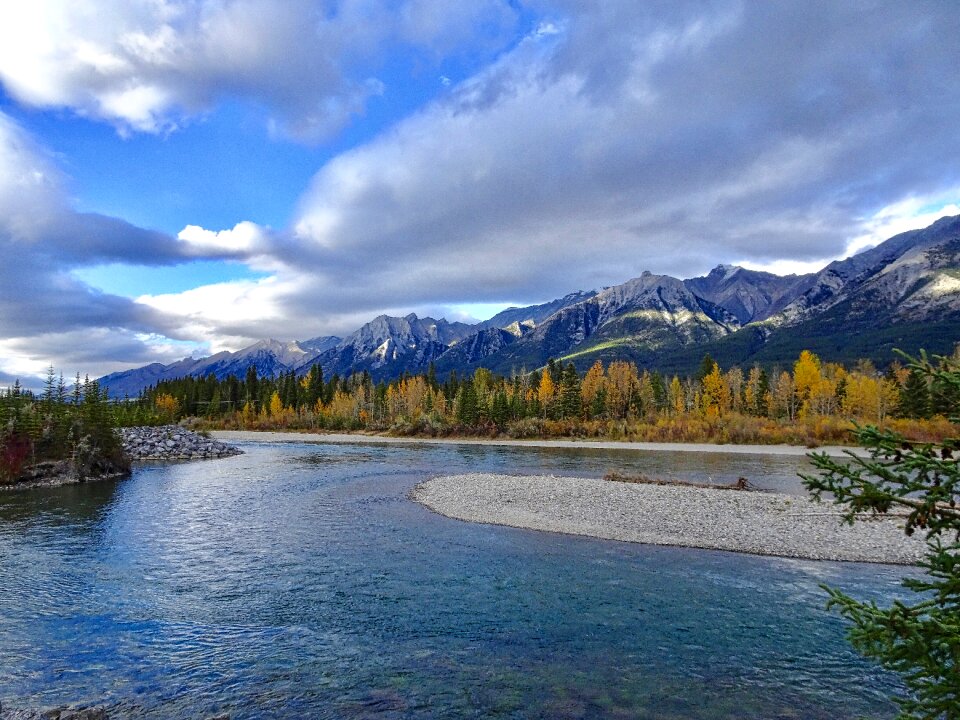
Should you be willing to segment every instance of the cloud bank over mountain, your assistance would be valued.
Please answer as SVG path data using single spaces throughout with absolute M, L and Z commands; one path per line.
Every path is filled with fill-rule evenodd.
M 542 301 L 576 288 L 598 288 L 650 270 L 689 278 L 722 261 L 778 270 L 815 266 L 951 211 L 960 196 L 956 121 L 960 114 L 960 91 L 953 80 L 960 63 L 960 17 L 943 3 L 835 4 L 569 2 L 540 0 L 515 6 L 491 1 L 474 3 L 308 3 L 117 3 L 116 12 L 89 14 L 82 4 L 39 3 L 0 33 L 0 80 L 10 95 L 30 107 L 61 108 L 113 124 L 125 134 L 186 132 L 230 97 L 264 106 L 276 132 L 312 143 L 332 136 L 357 118 L 373 95 L 390 87 L 389 58 L 410 48 L 447 57 L 468 51 L 489 58 L 481 70 L 447 88 L 378 135 L 346 148 L 320 166 L 285 228 L 268 228 L 251 212 L 230 228 L 186 227 L 176 237 L 132 226 L 121 219 L 74 212 L 59 164 L 8 118 L 0 121 L 0 221 L 0 241 L 21 258 L 29 274 L 3 268 L 3 330 L 0 356 L 40 358 L 38 337 L 99 327 L 125 340 L 88 361 L 167 359 L 187 340 L 233 350 L 259 337 L 299 338 L 348 332 L 373 315 L 482 303 Z M 150 265 L 191 262 L 194 258 L 243 263 L 263 276 L 132 298 L 113 297 L 77 282 L 70 270 L 110 262 Z

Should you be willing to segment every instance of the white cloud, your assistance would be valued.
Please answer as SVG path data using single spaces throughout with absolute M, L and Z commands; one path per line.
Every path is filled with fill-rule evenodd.
M 960 215 L 960 185 L 945 192 L 939 192 L 931 196 L 920 197 L 912 195 L 884 207 L 863 222 L 863 234 L 854 237 L 848 244 L 846 254 L 851 255 L 878 244 L 888 238 L 901 233 L 929 226 L 938 219 L 945 216 Z
M 270 326 L 282 325 L 287 322 L 277 296 L 290 293 L 293 289 L 280 283 L 275 276 L 255 281 L 236 281 L 207 285 L 183 292 L 157 295 L 144 295 L 136 299 L 138 303 L 151 307 L 176 320 L 178 335 L 206 344 L 214 353 L 224 349 L 236 350 L 259 339 Z
M 273 256 L 274 246 L 278 241 L 270 229 L 249 221 L 241 221 L 232 228 L 218 231 L 211 231 L 195 225 L 188 225 L 177 234 L 182 244 L 182 251 L 185 256 L 199 258 L 220 258 L 242 262 L 254 270 L 270 272 L 282 267 Z
M 146 304 L 102 292 L 78 280 L 72 273 L 74 269 L 106 263 L 176 264 L 207 253 L 207 257 L 233 257 L 247 253 L 255 230 L 242 224 L 221 240 L 201 248 L 162 234 L 138 228 L 116 218 L 76 212 L 69 203 L 63 176 L 47 152 L 7 116 L 0 112 L 0 255 L 8 260 L 0 264 L 0 368 L 6 374 L 34 376 L 53 362 L 60 368 L 100 374 L 118 366 L 172 356 L 148 337 L 178 338 L 180 320 Z M 231 249 L 227 237 L 242 237 L 247 245 Z
M 383 93 L 383 84 L 374 76 L 387 46 L 407 42 L 439 57 L 462 48 L 501 48 L 517 18 L 509 3 L 502 0 L 450 4 L 427 0 L 407 0 L 396 11 L 388 0 L 344 0 L 332 3 L 308 0 L 105 0 L 95 3 L 73 0 L 35 0 L 0 4 L 0 78 L 10 94 L 23 103 L 41 107 L 68 107 L 83 115 L 112 122 L 122 131 L 163 132 L 175 129 L 196 114 L 206 112 L 227 96 L 244 98 L 270 108 L 275 131 L 312 141 L 328 138 L 363 110 L 369 97 Z
M 957 103 L 960 93 L 949 88 L 934 101 L 908 70 L 892 65 L 885 82 L 912 89 L 908 99 L 875 86 L 875 63 L 885 63 L 884 41 L 905 42 L 893 28 L 916 25 L 908 47 L 924 56 L 932 78 L 960 57 L 939 23 L 921 22 L 892 4 L 851 36 L 844 8 L 804 15 L 803 44 L 789 42 L 799 30 L 797 17 L 732 5 L 710 13 L 680 5 L 673 16 L 653 17 L 644 5 L 610 3 L 602 14 L 576 8 L 549 33 L 537 32 L 483 72 L 371 142 L 337 156 L 317 173 L 288 232 L 269 234 L 256 251 L 273 259 L 274 282 L 268 290 L 271 318 L 244 323 L 241 334 L 298 337 L 346 330 L 388 309 L 458 307 L 466 303 L 534 302 L 622 281 L 647 269 L 689 278 L 722 261 L 783 273 L 812 271 L 854 250 L 850 239 L 896 229 L 871 219 L 877 210 L 923 188 L 940 191 L 944 175 L 955 172 L 951 124 L 942 121 L 942 104 Z M 239 319 L 210 311 L 206 338 L 234 327 Z M 915 109 L 899 123 L 891 121 L 891 111 L 907 101 Z M 829 104 L 849 93 L 859 97 L 841 113 Z M 911 154 L 887 151 L 911 142 Z M 217 244 L 198 231 L 209 249 Z
M 188 225 L 176 239 L 146 232 L 109 217 L 78 215 L 67 206 L 56 166 L 0 115 L 0 241 L 38 268 L 39 287 L 67 299 L 32 315 L 23 279 L 0 269 L 0 318 L 23 317 L 63 333 L 82 326 L 126 328 L 135 340 L 149 333 L 231 349 L 259 337 L 297 338 L 348 331 L 381 312 L 476 303 L 532 302 L 622 281 L 647 269 L 689 278 L 720 262 L 738 261 L 752 267 L 803 272 L 957 207 L 960 159 L 955 139 L 960 90 L 952 80 L 960 63 L 960 16 L 943 6 L 879 3 L 870 13 L 842 4 L 641 3 L 612 0 L 599 5 L 556 0 L 535 5 L 545 13 L 520 45 L 375 139 L 333 158 L 313 178 L 288 229 L 277 231 L 245 221 L 219 231 Z M 84 3 L 29 5 L 15 32 L 0 18 L 0 77 L 14 95 L 33 105 L 69 107 L 130 129 L 166 130 L 231 94 L 271 107 L 279 128 L 316 136 L 341 123 L 378 87 L 370 74 L 386 38 L 434 47 L 440 53 L 475 42 L 476 11 L 508 28 L 512 15 L 498 3 L 480 3 L 443 14 L 450 4 L 424 1 L 386 15 L 381 2 L 347 2 L 320 16 L 307 2 L 118 2 L 94 16 Z M 128 302 L 64 280 L 63 268 L 140 257 L 157 264 L 211 257 L 240 261 L 271 274 L 265 280 L 225 283 Z M 2 34 L 35 39 L 11 50 Z
M 619 282 L 646 269 L 687 277 L 731 259 L 781 272 L 814 270 L 847 251 L 847 242 L 864 231 L 863 214 L 902 197 L 906 189 L 939 189 L 944 175 L 956 172 L 952 125 L 943 121 L 943 106 L 956 106 L 960 95 L 950 88 L 933 99 L 911 69 L 898 70 L 892 60 L 906 46 L 923 57 L 926 76 L 935 79 L 960 57 L 945 25 L 889 5 L 850 35 L 847 10 L 804 11 L 802 26 L 792 12 L 770 12 L 754 6 L 720 5 L 716 12 L 684 5 L 657 18 L 645 4 L 609 3 L 603 12 L 572 10 L 559 41 L 541 42 L 540 33 L 441 101 L 405 121 L 377 140 L 334 159 L 316 175 L 294 227 L 302 262 L 344 285 L 365 287 L 366 298 L 314 288 L 314 301 L 325 307 L 365 301 L 371 304 L 433 303 L 552 297 L 571 290 Z M 890 87 L 909 88 L 909 98 L 877 85 L 876 64 L 887 67 Z M 907 103 L 914 109 L 898 123 L 890 120 Z M 909 156 L 889 148 L 912 144 Z M 843 112 L 830 104 L 844 98 Z M 900 32 L 911 26 L 909 42 Z

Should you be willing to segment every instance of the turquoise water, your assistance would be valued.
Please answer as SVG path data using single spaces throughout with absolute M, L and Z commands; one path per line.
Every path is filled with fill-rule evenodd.
M 216 461 L 140 467 L 129 480 L 0 496 L 0 699 L 5 706 L 34 707 L 68 703 L 103 703 L 119 717 L 200 718 L 226 712 L 233 718 L 312 717 L 325 718 L 796 718 L 893 717 L 895 680 L 853 654 L 843 638 L 843 622 L 825 612 L 820 581 L 838 585 L 858 595 L 886 599 L 896 594 L 903 567 L 799 561 L 719 552 L 645 546 L 459 522 L 435 515 L 406 498 L 416 481 L 441 473 L 476 470 L 598 475 L 613 469 L 726 481 L 744 475 L 757 484 L 799 493 L 798 458 L 456 446 L 246 445 L 246 455 Z

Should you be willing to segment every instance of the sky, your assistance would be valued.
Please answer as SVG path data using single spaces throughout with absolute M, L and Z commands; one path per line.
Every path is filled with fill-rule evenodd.
M 0 5 L 0 384 L 43 376 L 47 367 L 96 376 L 130 367 L 241 348 L 266 337 L 288 340 L 347 334 L 380 313 L 484 320 L 500 309 L 620 283 L 646 270 L 687 278 L 725 262 L 784 274 L 814 270 L 896 234 L 960 212 L 960 84 L 960 15 L 950 2 L 835 2 L 564 0 L 35 0 Z

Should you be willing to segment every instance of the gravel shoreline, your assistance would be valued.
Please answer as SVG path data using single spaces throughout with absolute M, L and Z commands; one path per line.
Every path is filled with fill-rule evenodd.
M 869 519 L 850 525 L 843 524 L 835 506 L 785 494 L 623 483 L 604 480 L 547 476 L 512 476 L 478 473 L 438 477 L 418 484 L 411 493 L 411 499 L 444 516 L 467 521 L 641 543 L 723 550 L 815 560 L 848 561 L 895 564 L 913 564 L 923 557 L 925 545 L 921 537 L 907 537 L 902 530 L 902 518 Z

